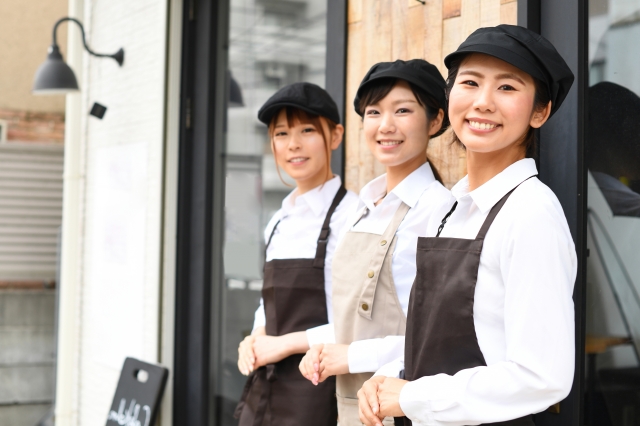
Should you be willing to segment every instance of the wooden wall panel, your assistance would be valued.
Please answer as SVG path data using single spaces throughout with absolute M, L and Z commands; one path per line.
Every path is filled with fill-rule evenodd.
M 346 186 L 357 193 L 364 184 L 384 172 L 384 168 L 374 159 L 366 145 L 362 131 L 362 121 L 353 108 L 352 103 L 359 84 L 367 70 L 376 62 L 402 59 L 423 58 L 437 66 L 446 78 L 446 68 L 442 62 L 445 55 L 455 50 L 462 41 L 478 27 L 496 25 L 500 23 L 516 24 L 517 15 L 517 0 L 425 0 L 425 5 L 416 0 L 348 0 L 348 25 L 346 109 Z M 450 187 L 466 174 L 465 150 L 451 142 L 451 130 L 440 137 L 431 140 L 427 152 L 431 162 L 439 171 L 446 186 Z

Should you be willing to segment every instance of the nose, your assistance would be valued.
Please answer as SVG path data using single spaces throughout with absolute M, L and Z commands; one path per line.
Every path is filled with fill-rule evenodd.
M 389 113 L 386 113 L 382 115 L 380 123 L 379 130 L 382 133 L 394 133 L 396 130 L 393 114 Z
M 290 137 L 288 142 L 287 149 L 291 151 L 295 151 L 301 148 L 302 143 L 300 135 L 294 132 L 293 133 Z
M 490 85 L 484 85 L 477 92 L 476 91 L 477 95 L 474 101 L 474 109 L 484 112 L 490 112 L 494 111 L 495 107 L 493 96 L 493 91 Z

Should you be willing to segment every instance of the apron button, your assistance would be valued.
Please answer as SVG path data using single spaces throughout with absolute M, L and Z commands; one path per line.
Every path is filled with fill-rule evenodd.
M 380 243 L 381 246 L 385 246 L 387 243 L 387 241 L 386 240 L 382 240 Z
M 374 271 L 370 271 L 369 270 L 368 275 L 369 278 L 373 278 L 374 276 Z
M 364 311 L 368 311 L 369 307 L 369 306 L 367 303 L 363 303 L 362 306 L 361 306 Z

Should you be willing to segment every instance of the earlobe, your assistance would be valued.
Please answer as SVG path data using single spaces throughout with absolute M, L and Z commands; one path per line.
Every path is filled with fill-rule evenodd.
M 548 119 L 550 115 L 552 104 L 550 100 L 545 108 L 534 112 L 530 123 L 531 127 L 536 128 L 540 128 Z
M 431 136 L 437 133 L 441 129 L 444 117 L 444 113 L 443 109 L 439 109 L 438 115 L 432 120 L 431 121 L 429 127 L 429 136 Z
M 336 127 L 332 133 L 331 148 L 333 150 L 337 149 L 340 145 L 342 141 L 344 133 L 344 126 L 340 124 L 337 124 Z

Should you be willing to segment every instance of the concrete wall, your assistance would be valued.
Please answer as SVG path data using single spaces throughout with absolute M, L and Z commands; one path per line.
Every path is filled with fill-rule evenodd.
M 63 241 L 61 305 L 56 425 L 83 425 L 104 424 L 124 359 L 127 355 L 154 363 L 159 360 L 161 255 L 166 51 L 168 2 L 156 0 L 72 0 L 69 7 L 86 23 L 87 33 L 93 44 L 108 52 L 123 47 L 125 51 L 124 67 L 111 60 L 82 56 L 81 76 L 82 93 L 68 103 L 67 130 L 70 134 L 65 143 L 73 145 L 78 157 L 69 158 L 65 165 L 64 226 L 68 223 Z M 108 107 L 103 121 L 86 114 L 95 100 Z M 66 221 L 71 217 L 77 218 L 72 224 Z
M 437 66 L 446 78 L 446 69 L 443 63 L 444 56 L 456 49 L 469 34 L 479 27 L 497 25 L 501 23 L 517 24 L 517 0 L 428 0 L 423 4 L 416 0 L 349 0 L 348 21 L 347 82 L 347 106 L 351 105 L 360 82 L 370 67 L 377 62 L 404 59 L 422 58 Z M 346 157 L 346 184 L 349 189 L 357 191 L 370 180 L 384 172 L 384 168 L 374 160 L 366 145 L 362 131 L 362 123 L 360 118 L 350 106 L 347 110 Z M 446 186 L 450 187 L 466 174 L 466 161 L 464 151 L 450 144 L 450 131 L 429 143 L 428 153 L 431 161 L 438 169 Z
M 35 96 L 31 94 L 31 89 L 35 72 L 47 56 L 47 50 L 51 43 L 52 32 L 53 26 L 56 20 L 67 15 L 68 0 L 42 0 L 38 1 L 10 0 L 1 0 L 0 5 L 0 14 L 2 21 L 0 28 L 0 56 L 2 63 L 0 70 L 0 109 L 7 109 L 25 111 L 54 112 L 63 113 L 65 106 L 65 98 L 61 96 Z M 67 24 L 62 24 L 58 36 L 58 41 L 64 56 L 66 50 L 66 44 Z

